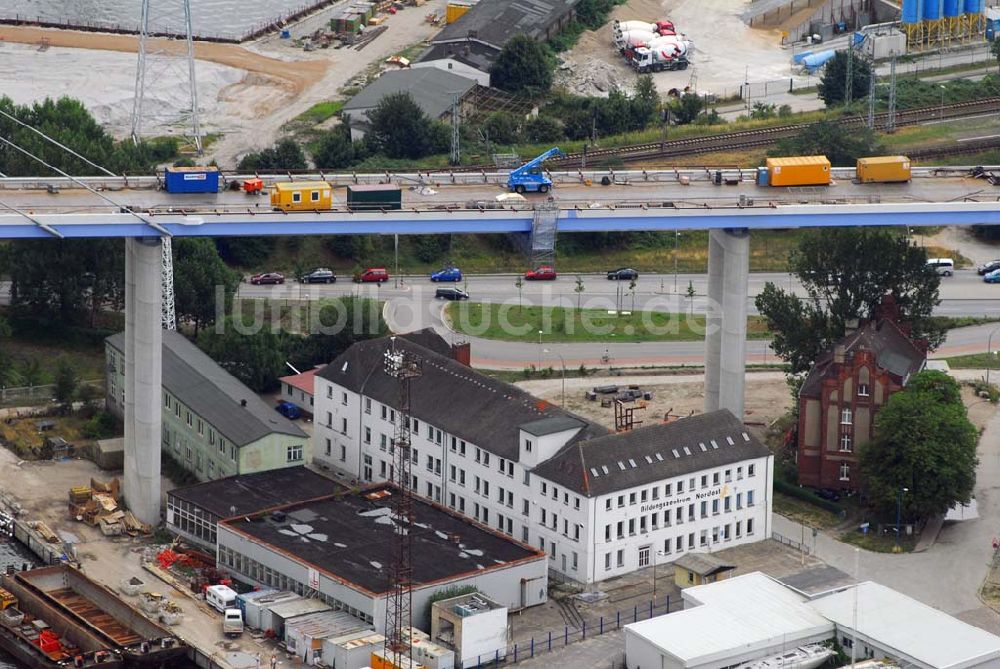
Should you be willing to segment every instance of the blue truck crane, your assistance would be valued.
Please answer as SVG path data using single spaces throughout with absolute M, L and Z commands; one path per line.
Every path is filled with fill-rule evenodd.
M 552 181 L 544 173 L 541 166 L 544 161 L 553 157 L 563 157 L 567 155 L 556 147 L 545 152 L 511 172 L 508 178 L 508 190 L 518 193 L 533 192 L 547 193 L 552 186 Z

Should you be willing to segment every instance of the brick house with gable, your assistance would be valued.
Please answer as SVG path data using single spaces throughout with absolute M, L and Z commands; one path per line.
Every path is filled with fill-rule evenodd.
M 798 483 L 820 489 L 858 490 L 861 483 L 857 460 L 858 449 L 874 437 L 876 415 L 891 395 L 904 387 L 911 376 L 923 369 L 926 361 L 927 341 L 912 338 L 909 324 L 899 321 L 898 307 L 888 296 L 876 310 L 875 318 L 851 330 L 815 362 L 800 390 L 797 455 Z

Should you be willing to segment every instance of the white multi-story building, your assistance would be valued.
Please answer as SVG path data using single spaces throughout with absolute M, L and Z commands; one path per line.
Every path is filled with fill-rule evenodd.
M 616 434 L 530 395 L 516 387 L 482 375 L 447 355 L 449 347 L 440 337 L 424 331 L 396 338 L 396 345 L 422 357 L 422 375 L 411 382 L 412 484 L 416 493 L 548 553 L 550 568 L 567 578 L 587 584 L 671 560 L 689 551 L 706 552 L 769 538 L 771 531 L 773 456 L 730 412 L 723 410 Z M 384 338 L 357 343 L 315 376 L 315 462 L 361 482 L 389 480 L 393 471 L 393 442 L 399 394 L 398 384 L 381 370 L 390 339 Z

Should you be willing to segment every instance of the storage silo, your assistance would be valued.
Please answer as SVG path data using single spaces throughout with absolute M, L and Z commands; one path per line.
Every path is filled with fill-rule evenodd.
M 943 24 L 943 4 L 944 0 L 923 0 L 924 41 L 928 44 L 933 44 L 941 41 Z
M 949 38 L 960 38 L 963 34 L 963 0 L 943 0 L 944 37 Z
M 905 33 L 906 32 L 908 44 L 915 45 L 920 41 L 922 33 L 922 4 L 923 0 L 902 0 L 902 22 Z
M 984 0 L 964 0 L 964 19 L 968 28 L 968 35 L 971 36 L 982 33 L 985 27 L 984 6 Z

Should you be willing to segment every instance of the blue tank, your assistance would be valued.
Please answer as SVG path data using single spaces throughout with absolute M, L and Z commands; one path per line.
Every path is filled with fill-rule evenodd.
M 964 13 L 969 14 L 981 14 L 983 11 L 983 0 L 964 0 Z
M 929 21 L 934 21 L 939 20 L 942 16 L 942 8 L 943 0 L 923 0 L 923 19 Z
M 812 54 L 802 59 L 802 63 L 811 73 L 824 65 L 834 57 L 835 51 L 831 50 L 828 50 Z
M 902 24 L 915 24 L 920 22 L 922 17 L 922 0 L 903 0 L 902 5 Z
M 951 18 L 961 16 L 963 8 L 962 5 L 962 0 L 943 0 L 943 16 Z

